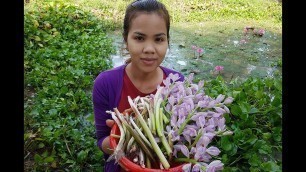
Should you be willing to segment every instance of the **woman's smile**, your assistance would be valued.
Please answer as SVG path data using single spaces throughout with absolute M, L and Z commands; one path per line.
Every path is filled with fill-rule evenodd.
M 140 58 L 141 61 L 146 65 L 152 65 L 157 62 L 157 59 L 155 58 Z

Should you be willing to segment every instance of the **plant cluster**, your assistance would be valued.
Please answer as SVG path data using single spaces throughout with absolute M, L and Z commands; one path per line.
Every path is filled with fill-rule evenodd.
M 96 18 L 89 12 L 81 10 L 75 6 L 57 2 L 36 2 L 37 7 L 25 11 L 24 22 L 24 49 L 25 89 L 24 112 L 24 149 L 25 171 L 40 171 L 55 170 L 59 169 L 69 171 L 81 171 L 84 169 L 90 169 L 96 171 L 101 168 L 101 158 L 102 154 L 95 145 L 95 135 L 92 117 L 92 112 L 91 89 L 93 81 L 99 71 L 111 68 L 110 54 L 114 52 L 111 39 L 107 38 L 106 34 L 104 29 L 108 27 L 103 21 Z
M 221 152 L 220 155 L 225 167 L 223 171 L 228 172 L 236 171 L 240 172 L 249 171 L 282 171 L 282 82 L 282 78 L 258 78 L 250 77 L 245 80 L 237 78 L 229 83 L 225 83 L 222 77 L 218 76 L 217 78 L 206 83 L 207 88 L 206 93 L 211 96 L 222 94 L 233 97 L 234 101 L 228 106 L 231 112 L 230 114 L 225 114 L 226 124 L 234 134 L 233 136 L 225 136 L 220 139 L 217 144 L 220 148 Z

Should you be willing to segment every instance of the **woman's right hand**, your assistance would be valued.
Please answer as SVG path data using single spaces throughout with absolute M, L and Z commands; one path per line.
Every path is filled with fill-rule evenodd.
M 111 128 L 112 128 L 112 127 L 114 124 L 114 120 L 108 119 L 106 121 L 106 125 Z
M 105 138 L 102 143 L 102 149 L 105 153 L 110 154 L 114 153 L 112 152 L 114 151 L 110 149 L 110 138 L 109 136 Z M 107 119 L 106 121 L 106 125 L 111 128 L 112 128 L 113 124 L 114 126 L 115 121 L 110 119 Z

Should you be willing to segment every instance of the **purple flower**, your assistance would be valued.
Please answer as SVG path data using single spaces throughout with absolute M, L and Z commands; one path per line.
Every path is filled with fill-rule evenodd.
M 199 48 L 196 50 L 199 54 L 203 52 L 205 51 L 201 48 Z
M 220 72 L 225 69 L 224 68 L 224 67 L 219 65 L 217 67 L 216 65 L 214 69 L 216 70 L 214 71 Z
M 194 164 L 192 168 L 192 172 L 200 172 L 201 171 L 200 167 L 201 169 L 201 165 L 198 163 L 196 164 Z
M 207 167 L 207 171 L 209 171 L 213 169 L 215 170 L 213 171 L 223 170 L 223 166 L 224 164 L 219 160 L 215 160 L 211 162 Z
M 210 147 L 205 151 L 211 155 L 215 156 L 219 155 L 220 151 L 217 147 L 213 146 Z
M 189 143 L 190 145 L 191 143 L 191 137 L 193 137 L 197 135 L 197 131 L 193 128 L 189 127 L 189 128 L 186 127 L 183 132 L 183 135 L 185 138 Z
M 227 97 L 224 101 L 223 103 L 225 104 L 229 104 L 232 103 L 234 99 L 231 97 Z
M 177 157 L 177 151 L 179 151 L 183 153 L 183 155 L 185 155 L 188 159 L 189 157 L 189 151 L 187 147 L 187 146 L 181 144 L 177 144 L 173 146 L 174 150 L 173 154 Z
M 189 163 L 185 164 L 182 168 L 183 172 L 190 172 L 191 168 L 191 163 Z
M 225 97 L 225 95 L 219 94 L 215 101 L 217 102 L 215 103 L 219 103 L 223 101 Z
M 194 50 L 196 50 L 198 47 L 194 45 L 193 45 L 190 47 Z

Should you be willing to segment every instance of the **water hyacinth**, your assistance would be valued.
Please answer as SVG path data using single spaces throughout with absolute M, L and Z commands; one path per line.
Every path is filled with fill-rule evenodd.
M 233 134 L 233 132 L 226 129 L 224 114 L 230 113 L 227 105 L 233 102 L 233 98 L 220 94 L 217 98 L 213 98 L 205 94 L 204 81 L 200 81 L 197 83 L 193 83 L 193 73 L 185 78 L 184 82 L 178 81 L 179 77 L 177 74 L 170 74 L 163 82 L 164 86 L 158 86 L 156 94 L 142 98 L 138 97 L 133 100 L 128 100 L 137 117 L 134 121 L 141 116 L 141 128 L 145 129 L 144 135 L 150 136 L 146 143 L 148 142 L 146 149 L 150 149 L 158 154 L 153 156 L 158 157 L 161 163 L 160 168 L 165 169 L 171 168 L 169 162 L 177 162 L 186 164 L 182 167 L 183 172 L 204 171 L 210 172 L 219 171 L 223 169 L 223 163 L 217 158 L 221 151 L 216 145 L 211 145 L 212 140 L 216 137 Z M 151 133 L 146 133 L 149 128 Z M 123 125 L 128 125 L 125 121 Z M 144 121 L 148 121 L 145 125 Z M 142 119 L 149 118 L 147 120 Z
M 226 129 L 225 119 L 222 114 L 230 113 L 226 105 L 231 103 L 234 99 L 231 97 L 227 97 L 226 100 L 224 95 L 219 95 L 215 100 L 204 93 L 204 81 L 201 81 L 197 84 L 193 83 L 193 74 L 190 74 L 188 78 L 183 82 L 176 82 L 178 76 L 171 75 L 163 81 L 165 86 L 161 94 L 163 96 L 165 109 L 168 114 L 169 114 L 171 121 L 167 127 L 166 133 L 172 135 L 172 139 L 174 151 L 173 154 L 179 161 L 192 162 L 195 160 L 202 163 L 195 163 L 193 166 L 192 171 L 199 171 L 197 169 L 201 169 L 205 171 L 211 171 L 213 168 L 220 171 L 222 164 L 221 162 L 216 165 L 205 165 L 204 163 L 217 162 L 212 161 L 212 157 L 219 156 L 220 150 L 214 146 L 209 146 L 209 144 L 215 136 L 222 136 L 223 132 L 227 134 L 231 132 Z M 178 152 L 182 153 L 180 157 L 177 156 Z

